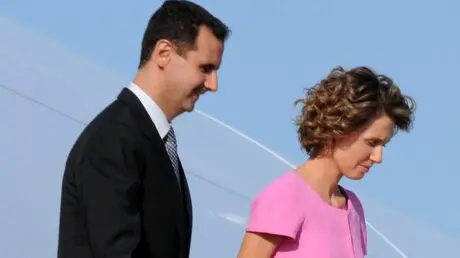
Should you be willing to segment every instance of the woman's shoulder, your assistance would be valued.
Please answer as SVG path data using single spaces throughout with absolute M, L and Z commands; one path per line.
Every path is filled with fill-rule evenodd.
M 305 218 L 306 212 L 304 198 L 304 190 L 295 173 L 291 171 L 283 174 L 266 185 L 257 195 L 253 200 L 250 209 L 250 216 L 247 228 L 247 231 L 268 233 L 272 234 L 285 236 L 293 239 L 299 231 Z
M 265 198 L 271 199 L 284 198 L 288 198 L 291 200 L 296 200 L 300 198 L 304 195 L 305 190 L 298 177 L 294 171 L 287 171 L 267 184 L 258 194 L 255 199 Z
M 272 209 L 285 214 L 290 214 L 289 217 L 295 217 L 298 219 L 305 216 L 307 209 L 311 207 L 309 200 L 309 192 L 302 181 L 296 173 L 295 171 L 287 171 L 267 184 L 254 198 L 251 203 L 251 212 L 255 213 L 264 212 L 273 212 Z

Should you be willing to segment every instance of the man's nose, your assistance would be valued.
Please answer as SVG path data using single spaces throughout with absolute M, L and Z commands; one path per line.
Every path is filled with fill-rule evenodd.
M 216 71 L 213 71 L 208 77 L 204 84 L 207 90 L 214 92 L 216 92 L 218 90 L 217 73 Z

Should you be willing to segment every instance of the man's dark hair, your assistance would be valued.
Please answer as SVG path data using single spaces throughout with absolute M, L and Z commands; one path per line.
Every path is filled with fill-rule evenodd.
M 177 46 L 179 54 L 184 54 L 187 50 L 195 48 L 195 43 L 200 27 L 204 25 L 210 29 L 215 37 L 224 42 L 228 37 L 230 33 L 230 29 L 221 21 L 199 5 L 189 1 L 183 0 L 167 0 L 162 5 L 152 16 L 145 31 L 142 42 L 142 47 L 139 66 L 140 69 L 149 59 L 158 40 L 164 39 L 169 40 Z

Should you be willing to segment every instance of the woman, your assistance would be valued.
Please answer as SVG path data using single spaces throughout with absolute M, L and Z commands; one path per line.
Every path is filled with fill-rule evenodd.
M 402 130 L 408 132 L 412 125 L 416 102 L 411 98 L 402 94 L 390 78 L 377 74 L 365 67 L 358 67 L 347 71 L 339 66 L 312 89 L 308 90 L 304 99 L 297 101 L 304 105 L 297 120 L 299 140 L 310 159 L 293 171 L 288 171 L 264 188 L 252 202 L 250 218 L 238 257 L 239 258 L 360 258 L 367 254 L 367 234 L 363 209 L 360 200 L 353 192 L 339 185 L 340 180 L 344 177 L 354 180 L 360 180 L 368 173 L 373 165 L 382 162 L 383 148 L 397 131 Z

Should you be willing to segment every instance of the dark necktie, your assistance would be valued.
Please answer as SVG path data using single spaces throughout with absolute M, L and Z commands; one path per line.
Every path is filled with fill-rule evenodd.
M 165 146 L 172 165 L 177 178 L 180 185 L 179 163 L 179 160 L 177 152 L 177 144 L 175 136 L 174 129 L 171 127 L 168 133 L 165 138 Z

